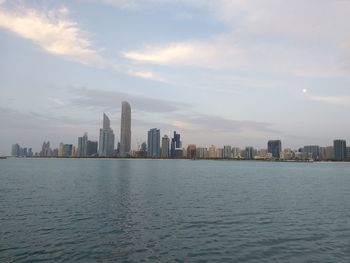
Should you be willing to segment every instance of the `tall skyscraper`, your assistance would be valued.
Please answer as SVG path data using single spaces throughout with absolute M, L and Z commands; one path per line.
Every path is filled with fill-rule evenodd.
M 165 134 L 162 138 L 161 151 L 161 157 L 164 158 L 168 158 L 169 156 L 169 146 L 170 140 L 168 136 L 166 135 Z
M 73 145 L 71 144 L 64 144 L 63 151 L 63 156 L 66 157 L 71 157 L 73 152 Z
M 346 142 L 347 141 L 338 139 L 339 140 L 334 140 L 334 160 L 339 161 L 344 161 L 346 158 Z
M 273 158 L 277 158 L 278 159 L 280 158 L 280 154 L 282 151 L 282 149 L 281 140 L 272 140 L 268 141 L 268 153 L 271 153 Z
M 99 142 L 99 156 L 102 157 L 112 157 L 114 153 L 114 135 L 113 131 L 110 127 L 110 121 L 106 114 L 104 112 L 103 117 L 103 127 L 100 131 Z
M 129 103 L 125 101 L 122 102 L 121 119 L 120 142 L 120 145 L 119 154 L 121 157 L 125 157 L 129 155 L 130 150 L 131 146 L 131 108 Z
M 78 148 L 77 157 L 85 157 L 87 156 L 88 136 L 86 132 L 83 137 L 78 137 Z
M 245 150 L 245 159 L 250 160 L 252 160 L 254 157 L 254 148 L 252 147 L 246 147 Z
M 147 153 L 148 157 L 153 158 L 161 157 L 160 156 L 160 130 L 155 128 L 148 130 L 148 149 Z
M 182 144 L 180 138 L 180 134 L 176 133 L 176 131 L 174 131 L 174 136 L 171 141 L 171 157 L 175 158 L 173 157 L 179 158 L 176 153 L 176 149 L 178 149 L 182 147 Z

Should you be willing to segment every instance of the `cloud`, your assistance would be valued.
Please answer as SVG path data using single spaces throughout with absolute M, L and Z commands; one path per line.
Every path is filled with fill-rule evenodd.
M 17 6 L 15 10 L 9 11 L 4 9 L 0 11 L 0 27 L 2 27 L 13 32 L 22 37 L 30 40 L 39 45 L 42 49 L 51 54 L 63 56 L 87 65 L 103 66 L 107 63 L 94 48 L 86 33 L 81 29 L 77 23 L 68 19 L 69 10 L 66 7 L 55 10 L 47 10 L 42 12 L 22 6 Z
M 167 82 L 166 81 L 164 78 L 157 74 L 151 71 L 139 71 L 130 69 L 128 72 L 129 75 L 132 76 L 147 79 L 163 82 Z
M 350 105 L 350 96 L 310 96 L 308 99 L 313 101 L 332 104 L 337 104 Z
M 125 100 L 130 102 L 132 109 L 134 110 L 151 113 L 155 113 L 174 112 L 182 109 L 188 107 L 188 105 L 184 103 L 177 102 L 164 100 L 136 95 L 115 91 L 98 90 L 92 89 L 81 88 L 77 88 L 70 91 L 77 96 L 71 99 L 71 105 L 76 106 L 91 108 L 91 109 L 108 110 L 112 112 L 119 111 L 121 101 Z

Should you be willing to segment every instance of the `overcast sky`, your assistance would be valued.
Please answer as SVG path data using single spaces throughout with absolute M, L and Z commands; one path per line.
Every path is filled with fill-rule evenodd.
M 265 147 L 268 139 L 282 139 L 283 147 L 295 148 L 309 144 L 331 145 L 334 138 L 350 139 L 350 1 L 344 0 L 214 0 L 118 0 L 32 1 L 0 0 L 0 154 L 9 154 L 13 142 L 38 150 L 44 140 L 49 140 L 54 147 L 60 142 L 77 144 L 77 137 L 88 131 L 90 139 L 97 140 L 103 112 L 108 114 L 118 142 L 120 134 L 120 109 L 122 100 L 130 101 L 132 109 L 132 145 L 134 149 L 146 139 L 147 130 L 156 127 L 161 129 L 161 134 L 171 135 L 173 130 L 180 132 L 184 144 L 195 143 L 199 146 L 221 145 Z

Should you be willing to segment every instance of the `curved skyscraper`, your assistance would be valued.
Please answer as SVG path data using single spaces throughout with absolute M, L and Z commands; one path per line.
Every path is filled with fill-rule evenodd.
M 112 157 L 114 153 L 114 135 L 113 131 L 110 127 L 110 121 L 106 114 L 104 112 L 103 117 L 103 127 L 100 131 L 99 144 L 99 151 L 98 153 L 100 157 Z
M 121 118 L 121 122 L 120 141 L 120 151 L 119 155 L 122 157 L 126 157 L 129 154 L 131 146 L 131 108 L 129 103 L 125 101 L 122 102 Z

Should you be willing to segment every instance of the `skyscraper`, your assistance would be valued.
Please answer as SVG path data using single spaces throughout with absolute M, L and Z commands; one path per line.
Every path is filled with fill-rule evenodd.
M 312 157 L 313 160 L 320 160 L 320 147 L 316 145 L 307 145 L 309 146 L 304 146 L 303 152 L 306 153 L 310 153 Z
M 268 153 L 271 153 L 273 158 L 277 158 L 278 159 L 280 158 L 280 154 L 282 150 L 281 140 L 271 140 L 269 141 L 268 142 Z
M 110 127 L 110 121 L 106 114 L 104 112 L 103 117 L 103 127 L 100 131 L 99 142 L 99 156 L 102 157 L 112 157 L 114 153 L 114 135 L 113 131 Z
M 12 147 L 11 155 L 14 157 L 19 157 L 20 155 L 20 148 L 19 144 L 13 144 Z
M 98 143 L 97 141 L 92 141 L 88 140 L 87 143 L 87 155 L 88 157 L 95 156 L 97 155 Z
M 83 137 L 78 137 L 78 150 L 77 157 L 85 157 L 87 156 L 88 136 L 86 132 Z
M 169 156 L 169 144 L 170 140 L 168 136 L 166 135 L 165 134 L 162 138 L 161 151 L 161 157 L 164 158 L 168 158 Z
M 131 108 L 129 103 L 125 101 L 122 102 L 121 118 L 121 122 L 120 141 L 120 145 L 119 154 L 121 157 L 125 157 L 129 154 L 131 146 Z
M 174 136 L 171 141 L 171 157 L 175 157 L 179 158 L 176 153 L 176 149 L 181 148 L 182 146 L 182 144 L 180 138 L 180 134 L 176 133 L 176 131 L 174 131 Z
M 148 157 L 153 158 L 161 157 L 160 156 L 160 130 L 155 128 L 148 130 L 148 149 L 147 153 Z
M 187 158 L 194 159 L 196 158 L 196 145 L 194 144 L 189 144 L 187 148 Z
M 339 140 L 334 140 L 334 160 L 339 161 L 344 161 L 346 158 L 346 142 L 347 141 L 338 139 Z

